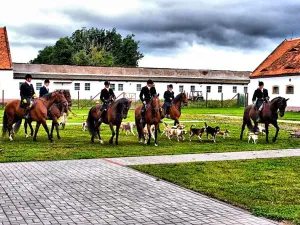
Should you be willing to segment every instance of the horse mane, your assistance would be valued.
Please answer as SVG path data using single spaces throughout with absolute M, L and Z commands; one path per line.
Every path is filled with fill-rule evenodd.
M 42 96 L 41 98 L 45 98 L 46 100 L 50 100 L 51 98 L 52 92 L 50 93 L 48 93 Z
M 127 105 L 129 101 L 128 100 L 127 98 L 123 98 L 116 100 L 114 103 L 112 107 L 117 108 L 115 109 L 120 110 L 120 106 L 127 104 L 125 105 Z
M 273 102 L 280 99 L 285 99 L 283 97 L 279 96 L 274 98 L 270 101 Z
M 175 103 L 180 100 L 181 94 L 183 93 L 179 93 L 173 100 L 173 103 Z

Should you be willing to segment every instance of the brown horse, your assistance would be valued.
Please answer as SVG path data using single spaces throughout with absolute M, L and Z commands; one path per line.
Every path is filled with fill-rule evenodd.
M 59 134 L 59 126 L 58 119 L 61 117 L 62 113 L 67 113 L 68 109 L 70 110 L 70 108 L 72 105 L 72 101 L 71 97 L 70 92 L 69 90 L 57 90 L 62 92 L 68 103 L 68 107 L 67 107 L 62 103 L 56 103 L 51 106 L 48 110 L 48 115 L 47 120 L 52 120 L 52 124 L 50 134 L 50 135 L 53 139 L 53 133 L 54 127 L 56 128 L 57 138 L 60 139 L 61 139 L 60 135 Z M 32 125 L 30 120 L 25 120 L 24 126 L 25 130 L 25 136 L 28 137 L 27 130 L 27 124 L 29 125 L 31 132 L 31 137 L 33 134 L 33 130 Z M 63 129 L 65 127 L 64 123 L 63 125 Z
M 122 98 L 112 103 L 111 104 L 106 113 L 105 117 L 103 121 L 104 123 L 109 125 L 111 130 L 112 135 L 109 142 L 111 144 L 113 143 L 113 139 L 116 134 L 116 138 L 115 143 L 117 146 L 118 144 L 119 129 L 123 119 L 126 119 L 128 114 L 128 110 L 130 109 L 131 105 L 131 101 L 130 101 L 126 98 Z M 89 110 L 88 118 L 87 119 L 88 129 L 91 135 L 91 141 L 94 142 L 94 136 L 98 136 L 100 143 L 103 144 L 103 142 L 100 134 L 100 130 L 99 128 L 101 124 L 99 124 L 98 120 L 100 119 L 101 113 L 100 108 L 101 110 L 102 105 L 96 105 Z M 116 126 L 116 130 L 115 132 L 113 126 L 115 125 Z
M 269 132 L 269 124 L 272 124 L 276 129 L 276 133 L 272 140 L 274 143 L 276 140 L 278 135 L 279 129 L 278 122 L 277 124 L 278 116 L 278 110 L 279 112 L 280 117 L 283 117 L 285 112 L 285 107 L 286 109 L 288 99 L 286 99 L 282 97 L 277 97 L 270 101 L 271 102 L 266 103 L 262 111 L 262 119 L 261 123 L 265 123 L 266 142 L 268 143 L 269 142 L 268 138 Z M 245 110 L 244 112 L 242 128 L 240 136 L 240 139 L 242 139 L 243 133 L 244 130 L 246 125 L 251 132 L 255 132 L 257 128 L 258 123 L 256 121 L 258 117 L 258 110 L 255 109 L 254 105 L 249 105 Z M 254 128 L 251 121 L 251 120 L 251 118 L 254 122 Z
M 147 125 L 148 133 L 149 135 L 147 144 L 150 145 L 151 134 L 150 130 L 150 126 L 154 124 L 155 126 L 155 146 L 157 146 L 157 132 L 159 128 L 159 123 L 161 118 L 160 111 L 160 105 L 159 94 L 152 97 L 145 113 L 145 122 Z M 142 141 L 142 137 L 143 138 L 145 142 L 145 135 L 143 129 L 145 125 L 140 123 L 141 115 L 141 111 L 142 105 L 140 105 L 136 108 L 135 113 L 135 119 L 139 140 L 140 141 Z
M 174 126 L 178 124 L 179 124 L 179 119 L 181 115 L 181 110 L 182 102 L 184 106 L 187 106 L 188 104 L 188 98 L 185 92 L 182 92 L 176 96 L 173 100 L 171 105 L 169 111 L 170 118 L 174 120 Z M 165 116 L 164 108 L 162 108 L 162 118 L 166 117 Z
M 67 105 L 67 101 L 64 96 L 62 92 L 58 91 L 55 91 L 35 100 L 35 105 L 30 111 L 30 116 L 32 121 L 36 121 L 36 127 L 34 136 L 32 140 L 36 141 L 36 137 L 40 126 L 42 124 L 47 133 L 49 141 L 53 142 L 53 140 L 50 136 L 48 128 L 46 122 L 47 114 L 47 110 L 55 103 L 62 103 Z M 12 141 L 14 137 L 14 133 L 16 133 L 19 129 L 23 118 L 25 113 L 24 109 L 20 107 L 20 100 L 14 100 L 9 102 L 5 108 L 3 119 L 3 124 L 2 133 L 3 137 L 8 131 L 9 135 L 9 139 Z M 14 123 L 14 129 L 12 127 Z

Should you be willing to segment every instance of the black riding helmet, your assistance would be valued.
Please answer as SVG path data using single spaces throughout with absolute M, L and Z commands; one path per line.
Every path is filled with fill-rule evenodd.
M 26 74 L 25 79 L 26 80 L 30 78 L 32 79 L 32 78 L 31 74 Z
M 50 83 L 50 80 L 49 79 L 45 79 L 44 83 Z
M 265 84 L 261 81 L 259 81 L 259 86 L 261 86 Z
M 104 84 L 105 85 L 110 85 L 110 82 L 109 81 L 105 81 Z
M 147 82 L 147 84 L 153 84 L 153 82 L 150 78 Z
M 171 84 L 167 86 L 170 88 L 173 88 L 173 85 Z

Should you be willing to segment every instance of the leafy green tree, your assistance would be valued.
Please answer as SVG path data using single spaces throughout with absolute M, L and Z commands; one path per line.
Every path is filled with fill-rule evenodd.
M 78 51 L 80 52 L 75 53 L 72 59 L 72 64 L 77 65 L 83 66 L 90 65 L 90 60 L 89 55 L 87 55 L 85 50 L 81 49 L 83 50 Z
M 60 38 L 56 43 L 54 47 L 52 62 L 54 64 L 68 65 L 72 64 L 73 49 L 71 40 L 67 37 L 63 37 L 65 38 Z
M 35 64 L 51 64 L 52 62 L 54 47 L 52 46 L 46 46 L 44 49 L 39 51 L 37 58 L 34 59 L 30 61 L 30 63 Z

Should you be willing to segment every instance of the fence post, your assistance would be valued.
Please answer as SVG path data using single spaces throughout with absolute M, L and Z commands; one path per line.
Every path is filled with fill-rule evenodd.
M 78 92 L 78 110 L 80 106 L 79 104 L 81 104 L 79 102 L 80 98 L 79 91 Z
M 248 93 L 245 93 L 244 107 L 246 108 L 248 105 Z
M 223 107 L 223 91 L 221 94 L 221 107 Z
M 2 108 L 4 108 L 4 90 L 2 90 Z
M 237 107 L 240 107 L 240 93 L 238 93 L 237 96 Z
M 208 106 L 208 92 L 206 92 L 206 109 Z

